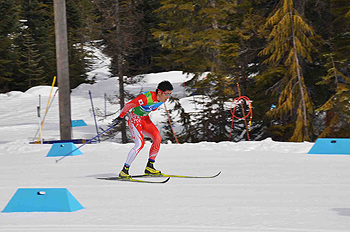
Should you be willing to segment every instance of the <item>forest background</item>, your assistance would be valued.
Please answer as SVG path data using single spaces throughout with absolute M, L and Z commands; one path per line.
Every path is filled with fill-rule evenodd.
M 349 137 L 350 125 L 350 1 L 345 0 L 156 0 L 66 0 L 67 10 L 70 75 L 70 85 L 72 89 L 83 83 L 95 81 L 87 79 L 87 72 L 92 71 L 91 59 L 93 55 L 87 47 L 96 46 L 111 58 L 111 75 L 119 77 L 119 103 L 121 107 L 134 96 L 124 90 L 124 86 L 141 80 L 143 74 L 178 70 L 195 75 L 184 84 L 189 96 L 205 96 L 195 100 L 202 110 L 194 112 L 185 112 L 177 98 L 171 98 L 176 107 L 169 112 L 174 121 L 174 115 L 180 115 L 182 130 L 177 136 L 180 142 L 259 140 L 269 137 L 278 141 L 314 141 L 319 137 Z M 53 0 L 0 0 L 0 94 L 12 91 L 25 91 L 33 86 L 50 85 L 56 73 L 56 63 Z M 248 96 L 253 102 L 254 117 L 251 125 L 247 125 L 249 119 L 236 121 L 233 126 L 231 111 L 227 104 L 239 96 Z M 237 105 L 236 116 L 241 117 L 249 114 L 249 102 L 244 101 Z M 123 143 L 130 140 L 124 123 L 115 130 L 121 130 Z M 170 125 L 165 139 L 174 141 Z

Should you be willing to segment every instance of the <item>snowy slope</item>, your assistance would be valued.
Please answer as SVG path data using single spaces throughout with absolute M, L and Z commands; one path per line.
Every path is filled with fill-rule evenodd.
M 55 158 L 45 158 L 52 145 L 30 145 L 38 128 L 38 119 L 36 109 L 39 94 L 41 95 L 42 115 L 46 106 L 51 87 L 47 86 L 39 86 L 24 92 L 12 92 L 0 95 L 0 210 L 3 210 L 18 188 L 67 188 L 86 209 L 70 213 L 0 213 L 0 231 L 211 231 L 248 231 L 255 232 L 270 231 L 341 232 L 350 231 L 350 156 L 312 155 L 307 154 L 313 143 L 289 143 L 275 142 L 270 139 L 257 142 L 231 142 L 187 144 L 163 144 L 155 166 L 168 174 L 199 175 L 212 175 L 222 170 L 222 175 L 214 179 L 173 179 L 163 185 L 116 182 L 98 180 L 94 177 L 113 175 L 119 172 L 133 144 L 121 144 L 111 141 L 87 145 L 81 148 L 83 155 L 66 158 L 56 164 Z M 73 138 L 91 138 L 96 135 L 88 91 L 92 92 L 95 107 L 104 108 L 104 92 L 111 96 L 117 89 L 115 78 L 97 80 L 95 85 L 82 85 L 72 91 L 72 119 L 83 119 L 89 126 L 73 128 Z M 176 84 L 176 94 L 184 97 L 181 84 L 187 77 L 180 72 L 165 73 L 148 75 L 144 83 L 128 87 L 131 91 L 152 90 L 160 80 L 167 79 Z M 59 139 L 58 104 L 57 95 L 47 115 L 43 133 L 44 140 Z M 131 167 L 131 174 L 141 174 L 147 161 L 150 144 L 148 142 Z M 151 114 L 155 123 L 165 120 L 162 109 Z M 114 116 L 98 122 L 104 129 Z M 115 112 L 119 110 L 118 106 L 107 104 L 108 112 Z M 192 110 L 189 98 L 186 104 Z

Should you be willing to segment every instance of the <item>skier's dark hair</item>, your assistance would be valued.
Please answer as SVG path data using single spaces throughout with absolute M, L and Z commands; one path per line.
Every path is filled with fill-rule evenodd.
M 168 81 L 163 81 L 159 83 L 156 91 L 157 94 L 159 89 L 160 90 L 163 92 L 166 92 L 164 91 L 168 90 L 172 91 L 173 89 L 173 88 L 172 84 Z

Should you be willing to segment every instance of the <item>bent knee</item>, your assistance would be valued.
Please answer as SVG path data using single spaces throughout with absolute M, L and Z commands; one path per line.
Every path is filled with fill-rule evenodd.
M 144 148 L 145 143 L 144 139 L 138 139 L 140 140 L 135 140 L 135 144 L 134 149 L 139 151 Z
M 162 139 L 160 135 L 160 134 L 156 136 L 155 136 L 153 140 L 153 144 L 160 144 Z

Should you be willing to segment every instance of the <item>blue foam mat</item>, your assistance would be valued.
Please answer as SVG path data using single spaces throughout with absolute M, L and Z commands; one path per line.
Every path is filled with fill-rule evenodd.
M 69 191 L 65 188 L 19 188 L 9 202 L 2 212 L 4 213 L 19 212 L 71 212 L 79 210 L 84 209 L 84 208 Z
M 340 138 L 318 138 L 315 143 L 308 153 L 309 154 L 315 154 L 336 155 L 350 155 L 350 139 Z
M 75 144 L 71 142 L 68 143 L 54 143 L 51 148 L 49 152 L 46 157 L 50 157 L 65 156 L 72 156 L 84 154 L 75 146 Z
M 76 127 L 87 126 L 87 124 L 83 121 L 85 120 L 72 120 L 71 123 L 71 127 Z

